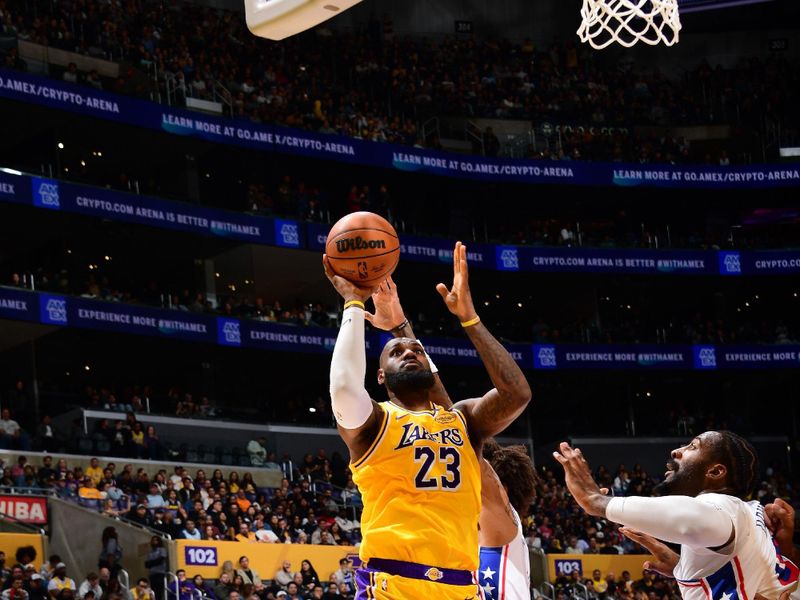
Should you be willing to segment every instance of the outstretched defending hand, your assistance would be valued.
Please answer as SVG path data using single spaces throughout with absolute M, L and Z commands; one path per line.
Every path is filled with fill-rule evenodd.
M 634 542 L 639 544 L 651 553 L 654 557 L 654 561 L 644 561 L 643 569 L 653 571 L 665 577 L 670 578 L 674 577 L 673 572 L 679 561 L 680 557 L 665 544 L 653 537 L 625 527 L 621 527 L 620 532 Z
M 765 506 L 765 515 L 767 520 L 767 524 L 775 540 L 778 544 L 782 554 L 791 560 L 796 560 L 797 554 L 793 541 L 795 526 L 795 510 L 791 505 L 780 498 L 776 498 L 774 502 Z
M 446 284 L 440 283 L 435 287 L 443 299 L 449 311 L 460 319 L 462 323 L 475 319 L 477 315 L 473 303 L 469 287 L 468 280 L 467 248 L 461 242 L 457 242 L 453 254 L 453 261 L 454 275 L 452 288 L 448 290 Z
M 561 442 L 559 451 L 553 453 L 554 458 L 564 467 L 566 484 L 570 493 L 585 512 L 593 516 L 605 517 L 607 506 L 610 500 L 603 492 L 593 478 L 587 462 L 584 458 L 580 449 L 572 449 L 567 442 Z
M 336 275 L 330 265 L 330 261 L 325 253 L 323 256 L 323 266 L 325 274 L 336 290 L 342 297 L 345 301 L 358 300 L 365 303 L 370 297 L 375 288 L 363 288 L 359 287 L 350 281 L 338 275 Z
M 386 331 L 390 331 L 397 328 L 405 322 L 405 317 L 404 312 L 400 303 L 396 285 L 391 276 L 388 276 L 378 287 L 372 295 L 375 308 L 375 314 L 365 312 L 365 317 L 375 328 Z

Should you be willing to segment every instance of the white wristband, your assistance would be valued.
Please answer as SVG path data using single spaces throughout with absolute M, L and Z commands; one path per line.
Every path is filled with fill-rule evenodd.
M 429 363 L 430 370 L 433 374 L 437 374 L 438 373 L 438 369 L 437 367 L 425 349 L 424 345 L 421 340 L 417 338 L 417 342 L 422 346 L 425 353 L 426 358 Z

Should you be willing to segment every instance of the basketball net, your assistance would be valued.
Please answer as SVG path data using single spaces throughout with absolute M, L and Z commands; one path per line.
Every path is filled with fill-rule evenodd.
M 651 45 L 665 44 L 670 47 L 678 42 L 681 25 L 677 0 L 583 0 L 583 6 L 581 10 L 582 23 L 577 33 L 581 41 L 597 49 L 603 49 L 614 43 L 618 43 L 627 48 L 641 42 Z
M 245 12 L 247 25 L 251 32 L 260 37 L 275 40 L 280 40 L 299 33 L 315 26 L 358 4 L 362 0 L 245 0 Z

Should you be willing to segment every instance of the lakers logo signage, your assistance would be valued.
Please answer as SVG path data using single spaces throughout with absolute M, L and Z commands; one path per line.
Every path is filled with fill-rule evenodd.
M 344 253 L 358 250 L 377 249 L 386 249 L 386 244 L 384 240 L 366 240 L 360 236 L 356 236 L 355 238 L 347 238 L 336 240 L 336 248 L 339 253 Z

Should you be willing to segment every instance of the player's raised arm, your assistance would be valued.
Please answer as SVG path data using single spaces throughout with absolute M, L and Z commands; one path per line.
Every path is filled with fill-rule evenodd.
M 365 309 L 364 302 L 370 297 L 372 290 L 358 287 L 349 281 L 333 273 L 328 262 L 327 256 L 323 256 L 323 264 L 326 276 L 346 302 L 338 337 L 334 348 L 330 371 L 330 392 L 333 411 L 341 437 L 349 448 L 352 461 L 360 458 L 367 450 L 377 434 L 380 418 L 383 412 L 379 405 L 371 399 L 364 386 L 366 371 L 365 338 Z
M 376 328 L 390 333 L 396 338 L 417 339 L 410 322 L 406 316 L 399 299 L 398 288 L 391 275 L 382 282 L 372 295 L 375 310 L 374 314 L 366 312 L 364 317 Z M 430 391 L 429 398 L 433 403 L 448 409 L 452 406 L 452 402 L 440 378 L 437 367 L 426 353 L 427 359 L 434 377 L 435 384 Z
M 706 548 L 722 548 L 733 540 L 735 533 L 733 523 L 729 515 L 719 509 L 713 502 L 700 497 L 673 495 L 655 498 L 634 496 L 611 498 L 603 493 L 594 479 L 580 449 L 573 449 L 567 442 L 561 442 L 559 451 L 552 453 L 557 461 L 564 467 L 566 483 L 569 491 L 575 500 L 587 514 L 597 517 L 603 517 L 643 533 L 668 542 Z
M 506 349 L 498 342 L 481 322 L 474 308 L 468 282 L 467 247 L 457 241 L 453 255 L 454 273 L 453 286 L 449 289 L 442 282 L 436 286 L 449 311 L 458 318 L 476 349 L 495 387 L 482 397 L 459 402 L 455 406 L 464 412 L 469 425 L 471 441 L 475 445 L 490 437 L 500 433 L 521 414 L 531 399 L 531 389 L 522 371 Z

